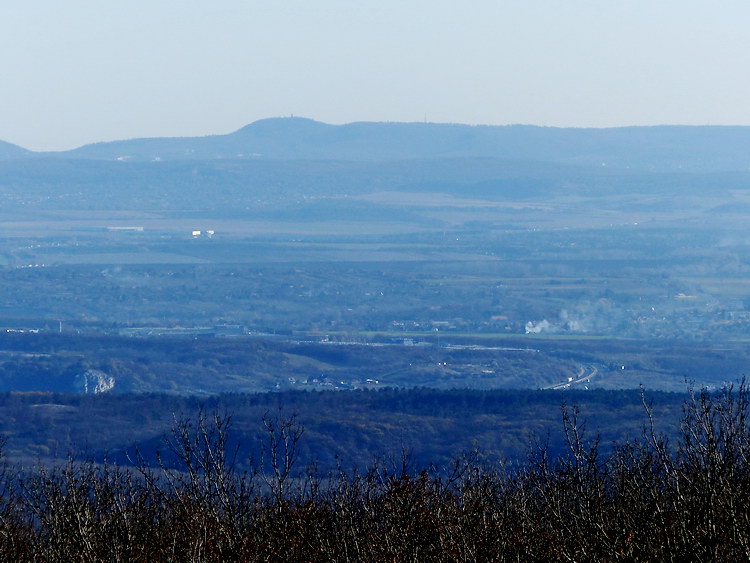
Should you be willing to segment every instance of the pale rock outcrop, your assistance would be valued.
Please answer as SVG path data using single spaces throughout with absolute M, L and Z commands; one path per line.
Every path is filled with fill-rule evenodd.
M 90 369 L 76 376 L 74 383 L 76 392 L 84 394 L 95 394 L 108 392 L 115 386 L 115 378 L 100 370 Z

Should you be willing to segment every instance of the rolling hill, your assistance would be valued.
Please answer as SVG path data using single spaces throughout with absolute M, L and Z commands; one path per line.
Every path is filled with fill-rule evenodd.
M 529 160 L 656 171 L 696 171 L 747 170 L 750 166 L 750 127 L 710 126 L 661 126 L 594 129 L 541 127 L 526 125 L 492 126 L 475 126 L 456 124 L 359 122 L 342 125 L 331 125 L 304 118 L 292 117 L 259 120 L 229 134 L 187 138 L 148 138 L 89 144 L 70 151 L 51 153 L 27 153 L 18 147 L 15 156 L 41 155 L 62 158 L 138 161 L 228 159 L 320 160 L 377 161 L 419 159 L 482 157 Z M 13 153 L 0 146 L 0 155 Z

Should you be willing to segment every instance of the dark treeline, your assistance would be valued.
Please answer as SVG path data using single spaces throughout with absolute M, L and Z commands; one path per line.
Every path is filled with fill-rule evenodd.
M 295 416 L 265 415 L 262 421 L 265 441 L 251 470 L 238 471 L 230 442 L 231 416 L 200 413 L 191 419 L 177 419 L 158 467 L 149 467 L 134 453 L 134 466 L 126 469 L 110 465 L 70 463 L 24 472 L 5 470 L 0 481 L 0 559 L 11 561 L 262 561 L 740 561 L 750 556 L 750 521 L 746 509 L 750 494 L 750 396 L 745 385 L 736 390 L 691 394 L 685 402 L 680 434 L 672 443 L 653 429 L 653 410 L 645 403 L 642 436 L 615 446 L 603 454 L 596 437 L 585 435 L 578 408 L 563 408 L 562 425 L 567 451 L 552 457 L 544 446 L 532 447 L 525 464 L 486 463 L 473 454 L 462 457 L 446 468 L 414 469 L 407 458 L 376 462 L 364 471 L 335 470 L 327 474 L 295 465 L 305 431 Z
M 69 457 L 128 465 L 135 443 L 149 466 L 156 466 L 156 453 L 164 450 L 164 440 L 176 418 L 200 411 L 230 413 L 234 422 L 231 440 L 241 469 L 249 469 L 247 459 L 258 458 L 265 431 L 260 421 L 268 413 L 296 414 L 307 431 L 298 451 L 301 464 L 315 463 L 324 473 L 333 470 L 343 460 L 347 467 L 365 471 L 374 458 L 398 456 L 402 450 L 409 450 L 416 466 L 448 466 L 454 457 L 478 448 L 487 461 L 523 459 L 532 440 L 546 442 L 551 456 L 557 456 L 567 448 L 560 430 L 560 401 L 579 406 L 591 432 L 600 433 L 604 450 L 639 435 L 643 422 L 642 400 L 638 391 L 571 390 L 567 391 L 390 389 L 328 392 L 290 391 L 266 394 L 230 394 L 207 397 L 192 397 L 157 394 L 115 394 L 79 395 L 56 393 L 0 393 L 0 435 L 7 436 L 6 453 L 10 461 L 27 465 L 56 463 Z M 660 431 L 675 437 L 685 394 L 649 392 Z

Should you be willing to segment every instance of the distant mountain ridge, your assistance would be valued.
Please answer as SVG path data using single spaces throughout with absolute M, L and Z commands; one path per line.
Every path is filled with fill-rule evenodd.
M 17 145 L 16 145 L 2 141 L 0 141 L 0 160 L 12 159 L 17 158 L 24 157 L 33 154 L 32 152 Z
M 489 126 L 425 123 L 358 122 L 342 125 L 332 125 L 304 118 L 292 117 L 258 120 L 230 134 L 179 138 L 146 138 L 89 144 L 70 151 L 55 153 L 33 153 L 19 147 L 15 152 L 0 144 L 0 157 L 42 156 L 60 158 L 137 161 L 240 159 L 379 161 L 419 159 L 477 157 L 530 160 L 645 170 L 696 171 L 750 169 L 750 126 L 660 126 L 595 129 L 542 127 L 529 125 Z

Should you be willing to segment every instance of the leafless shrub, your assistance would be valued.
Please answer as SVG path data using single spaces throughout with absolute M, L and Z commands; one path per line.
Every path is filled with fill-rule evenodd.
M 686 402 L 679 440 L 672 446 L 654 430 L 652 409 L 644 397 L 646 423 L 641 436 L 603 455 L 598 436 L 588 437 L 577 408 L 562 407 L 562 430 L 568 447 L 565 455 L 552 458 L 543 446 L 524 464 L 487 466 L 476 453 L 461 458 L 448 470 L 413 471 L 405 455 L 399 463 L 376 463 L 366 472 L 338 470 L 322 479 L 312 467 L 298 473 L 296 465 L 303 429 L 296 417 L 264 417 L 265 442 L 256 472 L 235 471 L 236 449 L 229 446 L 230 416 L 200 413 L 194 418 L 177 418 L 159 467 L 149 468 L 143 462 L 128 470 L 104 464 L 70 462 L 58 467 L 40 468 L 30 474 L 0 471 L 0 561 L 277 561 L 298 560 L 353 561 L 737 561 L 750 559 L 750 464 L 749 392 L 746 383 L 716 393 L 691 392 Z

